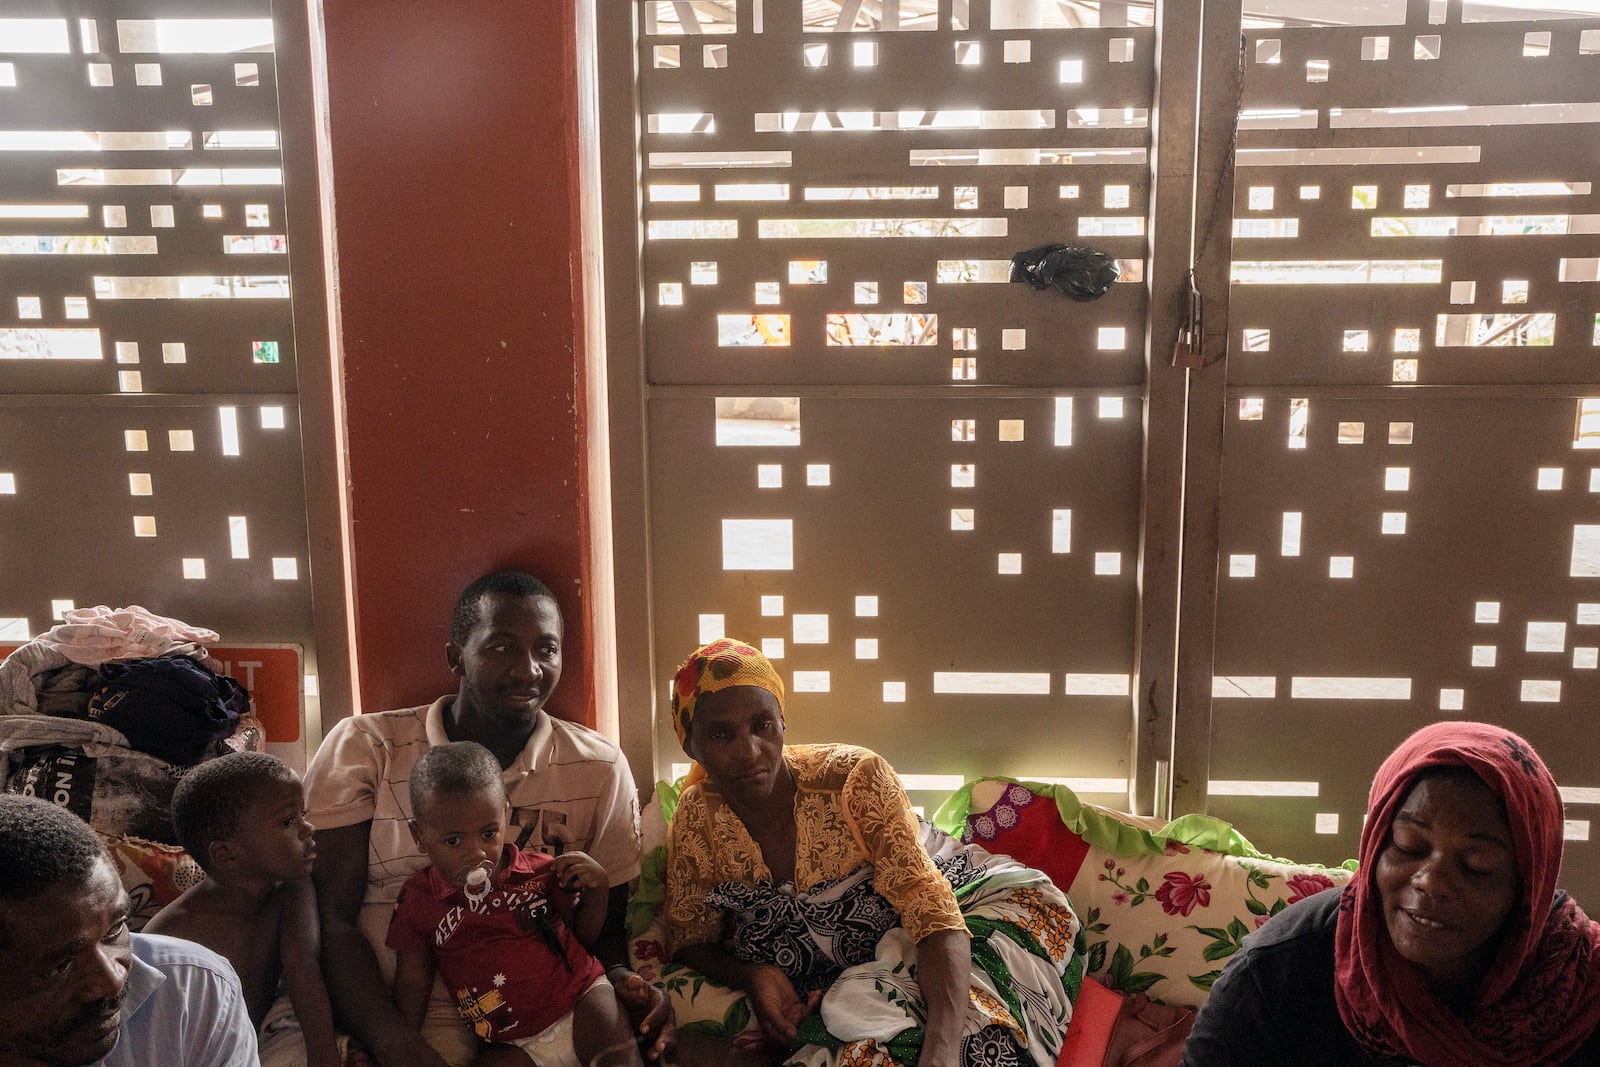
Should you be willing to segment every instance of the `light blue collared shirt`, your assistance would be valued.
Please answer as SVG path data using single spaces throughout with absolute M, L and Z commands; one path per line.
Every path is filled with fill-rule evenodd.
M 134 934 L 119 1038 L 109 1055 L 99 1063 L 105 1067 L 150 1067 L 157 1064 L 191 1067 L 258 1067 L 256 1034 L 246 1009 L 239 980 L 227 959 L 197 944 L 167 936 Z

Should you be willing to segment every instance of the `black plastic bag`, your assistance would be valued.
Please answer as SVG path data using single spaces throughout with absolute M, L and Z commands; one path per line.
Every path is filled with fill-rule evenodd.
M 1104 295 L 1119 277 L 1120 272 L 1114 257 L 1101 250 L 1054 244 L 1019 252 L 1012 257 L 1010 282 L 1025 281 L 1036 291 L 1053 287 L 1075 301 L 1088 301 Z

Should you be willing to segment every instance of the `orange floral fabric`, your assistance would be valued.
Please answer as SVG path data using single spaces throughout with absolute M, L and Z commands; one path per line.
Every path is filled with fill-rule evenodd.
M 874 866 L 873 887 L 894 906 L 914 942 L 940 930 L 965 930 L 965 924 L 949 884 L 928 857 L 916 817 L 894 771 L 883 758 L 866 749 L 844 745 L 785 746 L 784 758 L 796 782 L 795 815 L 797 829 L 795 889 L 803 893 L 823 881 L 837 878 L 870 861 Z M 668 956 L 685 946 L 718 940 L 724 916 L 705 901 L 713 886 L 727 881 L 772 881 L 772 874 L 754 840 L 708 778 L 685 786 L 669 829 L 665 903 L 662 915 Z

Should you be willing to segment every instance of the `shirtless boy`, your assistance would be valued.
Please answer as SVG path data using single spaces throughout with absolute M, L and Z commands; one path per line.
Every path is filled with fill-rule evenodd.
M 304 817 L 305 802 L 300 777 L 282 761 L 263 753 L 245 752 L 226 755 L 199 765 L 180 782 L 173 799 L 173 822 L 179 841 L 207 872 L 207 878 L 184 893 L 149 922 L 144 931 L 192 940 L 226 957 L 239 975 L 252 1024 L 260 1031 L 270 1015 L 283 1014 L 281 1005 L 274 1011 L 281 981 L 303 1033 L 308 1067 L 336 1067 L 342 1062 L 333 1027 L 330 1003 L 320 968 L 319 923 L 310 876 L 315 855 L 312 825 Z M 275 1026 L 262 1034 L 262 1056 L 267 1057 Z M 298 1040 L 291 1027 L 283 1038 Z

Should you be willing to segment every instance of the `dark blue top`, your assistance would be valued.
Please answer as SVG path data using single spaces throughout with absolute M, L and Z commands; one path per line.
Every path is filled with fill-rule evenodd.
M 1337 1008 L 1334 989 L 1335 932 L 1340 888 L 1326 890 L 1286 908 L 1246 939 L 1211 989 L 1184 1049 L 1183 1067 L 1230 1067 L 1247 1064 L 1278 1064 L 1308 1067 L 1393 1067 L 1414 1061 L 1374 1057 L 1361 1050 L 1344 1025 Z M 1566 1064 L 1570 1067 L 1600 1066 L 1600 1032 L 1595 1033 Z

